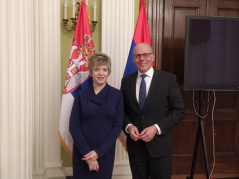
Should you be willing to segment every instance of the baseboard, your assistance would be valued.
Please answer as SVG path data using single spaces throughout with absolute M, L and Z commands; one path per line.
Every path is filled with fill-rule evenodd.
M 35 170 L 33 174 L 33 179 L 65 179 L 66 177 L 66 176 L 63 170 L 61 169 L 63 168 L 48 168 L 50 169 L 42 170 Z
M 63 169 L 65 173 L 66 176 L 73 176 L 73 168 L 71 167 L 63 167 Z

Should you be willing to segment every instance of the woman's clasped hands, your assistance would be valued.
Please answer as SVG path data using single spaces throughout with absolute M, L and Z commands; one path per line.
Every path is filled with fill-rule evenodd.
M 97 172 L 99 169 L 99 165 L 97 160 L 99 157 L 97 153 L 93 150 L 92 151 L 85 155 L 84 158 L 81 159 L 87 162 L 86 163 L 89 165 L 89 170 L 91 171 L 95 170 Z

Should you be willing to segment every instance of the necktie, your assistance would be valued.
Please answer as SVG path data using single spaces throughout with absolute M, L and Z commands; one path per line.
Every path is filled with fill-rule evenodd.
M 142 110 L 145 102 L 146 96 L 146 84 L 144 78 L 148 75 L 145 74 L 143 74 L 141 75 L 142 79 L 140 86 L 139 95 L 139 105 L 141 110 Z

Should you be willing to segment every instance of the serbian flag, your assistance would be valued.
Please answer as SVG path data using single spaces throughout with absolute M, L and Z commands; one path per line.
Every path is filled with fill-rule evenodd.
M 133 61 L 133 52 L 136 45 L 140 43 L 147 43 L 151 45 L 150 35 L 149 30 L 147 17 L 144 0 L 140 0 L 139 10 L 139 14 L 135 30 L 131 46 L 129 53 L 127 62 L 124 73 L 124 77 L 132 73 L 137 71 L 137 69 Z M 154 64 L 153 65 L 154 67 Z
M 80 7 L 80 9 L 72 45 L 68 67 L 66 76 L 64 89 L 62 99 L 61 110 L 59 124 L 59 134 L 61 143 L 66 150 L 68 154 L 72 157 L 73 144 L 73 140 L 69 131 L 69 121 L 74 99 L 78 91 L 81 89 L 87 88 L 93 82 L 89 72 L 89 63 L 88 61 L 91 55 L 95 53 L 93 41 L 89 23 L 86 9 L 85 0 L 82 0 Z

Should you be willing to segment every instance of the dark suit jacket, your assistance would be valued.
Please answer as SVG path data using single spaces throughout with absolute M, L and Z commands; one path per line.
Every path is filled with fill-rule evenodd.
M 137 72 L 129 75 L 122 79 L 121 88 L 122 93 L 124 98 L 125 114 L 123 126 L 124 133 L 127 125 L 131 123 L 137 127 L 140 133 L 144 129 L 157 123 L 162 132 L 162 135 L 158 135 L 156 134 L 152 141 L 146 143 L 147 149 L 149 153 L 152 157 L 157 158 L 162 156 L 171 155 L 173 152 L 173 146 L 172 142 L 171 129 L 183 119 L 185 112 L 182 98 L 179 87 L 177 83 L 176 76 L 172 74 L 163 71 L 159 71 L 154 69 L 154 73 L 152 79 L 151 85 L 142 112 L 140 109 L 136 97 L 136 84 Z M 140 152 L 140 148 L 144 145 L 142 139 L 136 142 L 132 140 L 127 133 L 127 149 L 130 154 L 135 153 L 135 154 Z

